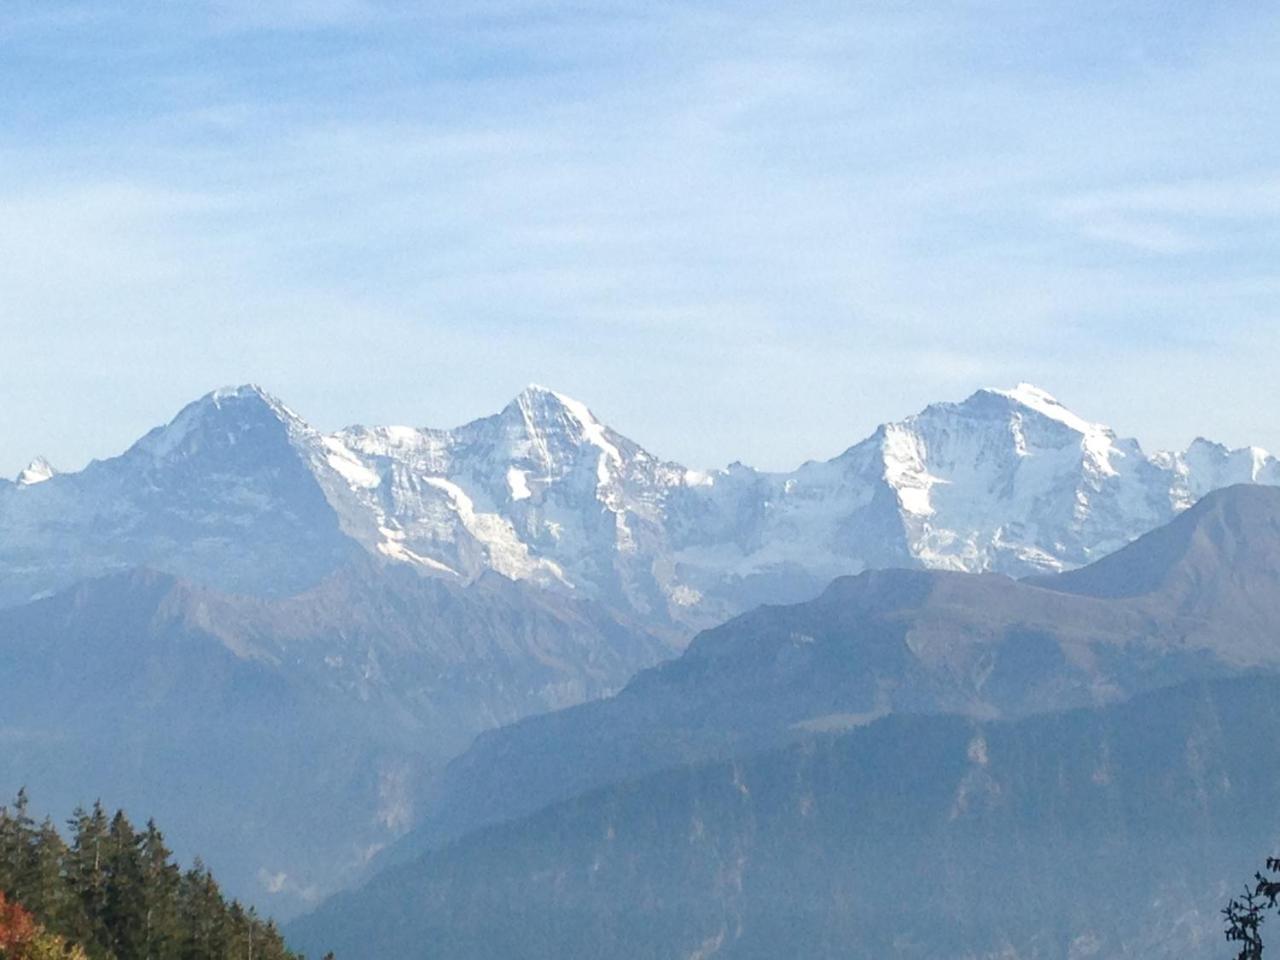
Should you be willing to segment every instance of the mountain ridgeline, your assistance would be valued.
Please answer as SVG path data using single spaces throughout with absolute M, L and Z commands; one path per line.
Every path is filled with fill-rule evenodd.
M 665 769 L 753 755 L 909 713 L 947 713 L 985 722 L 1121 702 L 1146 690 L 1274 666 L 1276 459 L 1254 448 L 1232 451 L 1202 440 L 1180 454 L 1152 453 L 1069 411 L 1041 389 L 981 390 L 883 427 L 834 458 L 772 475 L 739 465 L 705 473 L 659 458 L 604 424 L 581 402 L 532 386 L 496 414 L 453 429 L 360 426 L 323 434 L 256 386 L 214 391 L 118 455 L 66 473 L 39 459 L 0 491 L 0 787 L 28 784 L 51 810 L 66 812 L 87 791 L 154 812 L 171 827 L 181 856 L 203 853 L 231 893 L 287 920 L 385 865 L 404 864 L 489 826 Z
M 52 810 L 68 811 L 89 785 L 122 806 L 153 810 L 169 824 L 184 857 L 202 851 L 232 891 L 286 917 L 359 873 L 370 855 L 410 827 L 432 774 L 484 729 L 609 693 L 670 650 L 660 640 L 588 603 L 548 593 L 493 575 L 465 587 L 370 561 L 349 566 L 299 596 L 269 599 L 225 595 L 153 571 L 132 571 L 92 580 L 35 603 L 0 610 L 0 784 L 29 784 Z
M 915 416 L 885 426 L 829 461 L 807 463 L 787 474 L 766 474 L 738 464 L 708 473 L 663 460 L 605 425 L 582 403 L 545 388 L 529 387 L 497 414 L 454 429 L 362 426 L 322 435 L 279 401 L 255 387 L 218 391 L 194 402 L 121 455 L 66 474 L 36 462 L 13 484 L 0 482 L 0 603 L 15 603 L 93 576 L 142 565 L 223 591 L 279 596 L 309 589 L 357 556 L 371 555 L 462 583 L 489 571 L 626 610 L 653 626 L 700 629 L 766 602 L 806 599 L 835 577 L 877 567 L 908 566 L 1024 575 L 1062 570 L 1095 560 L 1170 519 L 1205 493 L 1233 483 L 1280 483 L 1280 461 L 1254 448 L 1233 451 L 1199 440 L 1183 453 L 1146 455 L 1137 443 L 1075 415 L 1042 390 L 1023 384 L 1012 390 L 980 390 L 961 403 L 936 403 Z
M 291 942 L 303 949 L 322 943 L 375 960 L 416 957 L 440 960 L 616 958 L 626 960 L 686 958 L 846 960 L 1124 957 L 1205 960 L 1227 956 L 1219 910 L 1280 833 L 1280 680 L 1273 675 L 1184 684 L 1113 706 L 998 722 L 951 716 L 894 715 L 853 733 L 812 737 L 787 747 L 620 781 L 517 820 L 478 831 L 412 863 L 391 868 L 357 893 L 339 895 L 322 912 L 286 928 Z
M 977 718 L 1011 717 L 1116 702 L 1158 687 L 1250 669 L 1280 669 L 1280 489 L 1242 486 L 1213 493 L 1173 521 L 1090 568 L 1049 578 L 1017 581 L 1001 576 L 906 570 L 875 571 L 835 581 L 821 596 L 803 604 L 759 609 L 699 635 L 681 657 L 642 673 L 616 696 L 541 716 L 486 734 L 446 769 L 421 826 L 389 856 L 404 858 L 492 822 L 511 818 L 617 780 L 670 766 L 775 746 L 802 735 L 859 727 L 891 713 L 951 713 Z
M 1244 875 L 1273 837 L 1280 764 L 1270 729 L 1280 715 L 1280 490 L 1236 486 L 1218 493 L 1091 569 L 1032 581 L 927 571 L 880 571 L 838 581 L 813 602 L 755 611 L 699 636 L 679 659 L 643 673 L 613 698 L 528 720 L 484 736 L 449 768 L 421 826 L 385 860 L 386 870 L 358 893 L 339 896 L 291 929 L 300 944 L 340 934 L 381 944 L 372 957 L 404 956 L 403 930 L 445 945 L 434 956 L 805 956 L 1080 956 L 1214 956 L 1222 885 Z M 1177 907 L 1180 927 L 1162 913 Z

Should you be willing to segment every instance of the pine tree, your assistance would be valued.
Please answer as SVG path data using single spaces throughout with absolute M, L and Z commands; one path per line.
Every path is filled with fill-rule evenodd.
M 261 920 L 253 909 L 225 899 L 210 870 L 198 859 L 185 874 L 172 860 L 172 855 L 154 821 L 138 834 L 122 810 L 109 819 L 99 802 L 91 810 L 77 809 L 69 824 L 72 842 L 66 843 L 49 819 L 37 827 L 29 815 L 25 790 L 11 808 L 0 807 L 0 960 L 295 960 L 273 923 Z
M 178 928 L 178 902 L 181 871 L 171 860 L 171 852 L 166 845 L 163 836 L 153 820 L 149 820 L 139 846 L 145 894 L 144 934 L 141 954 L 142 960 L 155 960 L 175 956 L 179 941 Z
M 12 808 L 0 808 L 0 890 L 6 891 L 12 899 L 22 902 L 26 900 L 33 881 L 33 857 L 35 838 L 35 825 L 28 812 L 28 798 L 24 788 L 19 790 Z
M 136 957 L 140 955 L 146 940 L 146 900 L 145 881 L 139 839 L 123 811 L 117 811 L 109 826 L 104 860 L 105 888 L 103 899 L 103 925 L 108 934 L 108 942 L 111 950 L 117 957 Z
M 40 826 L 34 840 L 30 885 L 25 894 L 23 902 L 40 917 L 45 925 L 53 929 L 67 929 L 72 922 L 73 914 L 68 881 L 65 872 L 65 866 L 69 858 L 69 850 L 50 819 L 46 818 Z
M 89 813 L 78 807 L 70 823 L 73 833 L 70 851 L 68 877 L 72 895 L 78 903 L 79 908 L 77 922 L 71 936 L 81 942 L 106 946 L 111 941 L 106 926 L 107 902 L 107 877 L 104 860 L 108 838 L 109 825 L 101 801 L 97 801 Z
M 185 936 L 180 956 L 185 960 L 220 960 L 226 954 L 230 944 L 228 912 L 216 881 L 201 860 L 197 859 L 191 868 L 183 877 L 180 889 L 180 915 Z

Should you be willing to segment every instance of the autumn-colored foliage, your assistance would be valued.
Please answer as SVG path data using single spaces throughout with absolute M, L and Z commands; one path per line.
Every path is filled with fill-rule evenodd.
M 38 927 L 32 915 L 19 904 L 8 901 L 3 892 L 0 890 L 0 957 L 17 959 L 24 956 L 27 948 L 37 936 Z
M 20 904 L 8 900 L 0 890 L 0 960 L 85 960 L 85 954 L 79 947 L 70 945 L 62 938 L 46 931 L 38 924 L 32 914 Z

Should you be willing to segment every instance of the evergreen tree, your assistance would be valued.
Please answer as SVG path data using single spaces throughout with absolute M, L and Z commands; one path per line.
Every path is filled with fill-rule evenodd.
M 25 788 L 18 791 L 13 807 L 0 808 L 0 856 L 3 864 L 0 868 L 0 890 L 6 891 L 10 898 L 19 902 L 25 902 L 33 881 L 33 857 L 35 838 L 34 822 L 28 814 L 28 800 Z
M 149 820 L 139 845 L 146 905 L 142 955 L 143 960 L 153 960 L 175 956 L 178 940 L 178 901 L 181 872 L 177 865 L 171 862 L 171 852 L 166 845 L 163 836 L 153 820 Z
M 0 960 L 295 960 L 273 923 L 261 920 L 253 909 L 225 899 L 210 870 L 198 859 L 186 873 L 180 870 L 154 821 L 139 834 L 122 810 L 109 819 L 100 802 L 90 810 L 78 809 L 69 823 L 72 842 L 65 842 L 49 819 L 37 827 L 29 815 L 25 790 L 11 807 L 0 807 Z
M 183 960 L 219 960 L 227 953 L 230 942 L 229 917 L 216 881 L 198 858 L 184 876 L 180 888 L 180 903 L 182 926 L 185 934 L 180 955 Z
M 68 878 L 72 897 L 78 902 L 79 909 L 72 935 L 77 940 L 84 943 L 107 945 L 111 941 L 106 927 L 107 903 L 107 877 L 104 859 L 107 847 L 109 824 L 101 803 L 97 801 L 90 812 L 78 807 L 69 824 L 73 832 L 69 858 Z
M 41 824 L 35 837 L 29 886 L 23 896 L 23 902 L 49 927 L 59 930 L 67 929 L 73 917 L 69 886 L 64 868 L 69 858 L 69 850 L 50 818 L 46 818 Z
M 119 957 L 140 957 L 146 941 L 146 888 L 139 839 L 123 811 L 118 811 L 109 825 L 104 861 L 105 887 L 103 898 L 103 927 L 107 932 L 110 951 Z

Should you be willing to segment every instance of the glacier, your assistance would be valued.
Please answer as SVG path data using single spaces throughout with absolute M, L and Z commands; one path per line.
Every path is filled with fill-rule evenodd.
M 143 565 L 230 592 L 285 596 L 308 588 L 355 556 L 371 556 L 465 583 L 489 572 L 595 600 L 647 622 L 692 632 L 762 602 L 788 602 L 812 596 L 834 577 L 877 567 L 906 566 L 1023 576 L 1079 568 L 1159 526 L 1212 490 L 1238 483 L 1280 484 L 1280 461 L 1256 447 L 1233 450 L 1200 438 L 1182 452 L 1145 453 L 1137 441 L 1079 417 L 1044 390 L 1025 383 L 1010 389 L 980 389 L 963 401 L 937 403 L 875 432 L 830 460 L 808 462 L 787 473 L 762 472 L 739 463 L 708 472 L 662 459 L 602 423 L 584 403 L 545 387 L 531 385 L 496 414 L 453 428 L 355 426 L 324 435 L 267 392 L 253 385 L 213 391 L 117 457 L 92 463 L 82 471 L 59 473 L 38 460 L 13 483 L 0 484 L 0 603 L 15 603 L 88 577 Z

